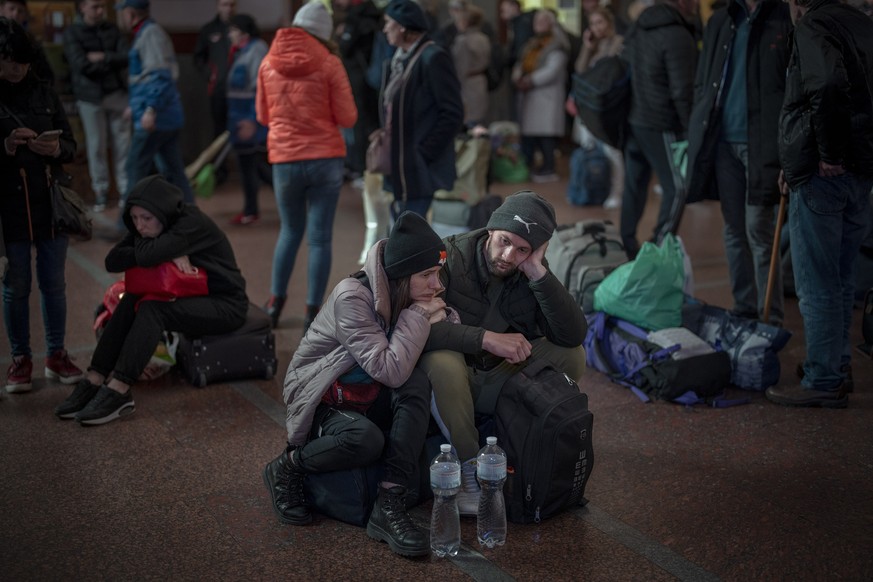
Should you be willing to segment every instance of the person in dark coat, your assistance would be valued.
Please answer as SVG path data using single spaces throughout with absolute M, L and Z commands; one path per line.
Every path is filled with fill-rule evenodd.
M 781 405 L 844 408 L 848 403 L 847 393 L 852 390 L 850 334 L 859 248 L 870 222 L 870 195 L 873 179 L 873 22 L 861 12 L 836 0 L 789 0 L 789 10 L 796 27 L 793 39 L 793 50 L 787 73 L 785 97 L 779 121 L 779 155 L 783 171 L 778 180 L 784 196 L 790 194 L 789 217 L 792 259 L 806 342 L 806 358 L 799 372 L 801 383 L 767 388 L 766 398 Z
M 216 15 L 199 30 L 193 55 L 196 68 L 205 74 L 210 110 L 213 123 L 213 132 L 216 137 L 227 128 L 227 112 L 226 89 L 231 43 L 228 34 L 228 25 L 236 10 L 236 0 L 216 0 Z M 219 177 L 223 179 L 225 172 L 223 166 L 219 171 Z
M 358 112 L 358 120 L 353 129 L 353 138 L 349 144 L 346 165 L 347 169 L 353 177 L 360 177 L 364 171 L 369 135 L 379 127 L 378 94 L 378 87 L 374 88 L 369 85 L 366 79 L 376 35 L 382 26 L 383 20 L 382 14 L 371 0 L 336 0 L 336 6 L 345 9 L 345 20 L 337 27 L 335 38 L 339 48 L 341 58 L 347 72 Z
M 3 151 L 0 157 L 0 218 L 8 270 L 3 281 L 3 317 L 13 361 L 8 369 L 5 389 L 11 393 L 29 392 L 32 387 L 32 359 L 29 300 L 33 276 L 33 252 L 36 256 L 36 276 L 40 292 L 46 344 L 45 375 L 65 383 L 74 383 L 82 377 L 82 371 L 71 362 L 64 346 L 67 314 L 65 267 L 69 238 L 54 230 L 49 179 L 50 167 L 72 160 L 76 150 L 76 142 L 60 99 L 51 87 L 40 80 L 29 68 L 35 57 L 35 48 L 25 30 L 15 21 L 0 17 L 0 136 L 3 140 Z
M 460 94 L 460 86 L 451 55 L 442 47 L 429 41 L 426 31 L 428 23 L 423 11 L 413 0 L 391 0 L 386 9 L 384 31 L 389 43 L 397 48 L 384 75 L 380 101 L 383 112 L 383 124 L 390 126 L 392 167 L 390 182 L 395 201 L 392 210 L 396 216 L 406 209 L 425 217 L 436 190 L 453 188 L 456 177 L 454 139 L 463 126 L 463 106 Z M 420 54 L 411 71 L 406 71 L 407 65 L 421 50 Z
M 632 98 L 629 119 L 630 130 L 625 148 L 625 187 L 623 196 L 620 227 L 622 239 L 629 258 L 634 259 L 640 248 L 636 230 L 645 208 L 652 171 L 657 175 L 663 194 L 652 240 L 659 242 L 667 232 L 675 232 L 679 225 L 675 222 L 674 201 L 684 182 L 671 160 L 673 145 L 685 139 L 692 107 L 694 79 L 697 55 L 697 42 L 693 21 L 697 6 L 696 0 L 659 0 L 656 4 L 644 10 L 626 38 L 624 55 L 631 63 Z
M 790 55 L 791 22 L 787 4 L 779 0 L 731 0 L 728 6 L 715 12 L 707 24 L 695 85 L 695 97 L 689 130 L 689 157 L 688 200 L 720 199 L 724 224 L 724 239 L 734 301 L 733 311 L 740 316 L 755 318 L 762 316 L 768 279 L 779 193 L 777 182 L 779 171 L 777 127 L 785 86 L 785 73 Z M 783 321 L 783 299 L 781 269 L 776 269 L 769 321 L 778 324 Z
M 204 296 L 180 297 L 170 301 L 145 299 L 140 295 L 124 293 L 96 346 L 86 377 L 80 380 L 71 395 L 53 411 L 60 419 L 75 419 L 80 425 L 100 425 L 135 411 L 131 387 L 140 376 L 166 331 L 175 331 L 194 336 L 227 334 L 237 329 L 245 322 L 248 305 L 245 284 L 229 241 L 221 228 L 195 206 L 184 204 L 182 191 L 157 174 L 143 179 L 132 188 L 123 211 L 123 219 L 128 231 L 125 237 L 110 250 L 105 259 L 106 270 L 112 273 L 121 273 L 133 267 L 152 267 L 172 261 L 182 273 L 192 273 L 199 268 L 206 271 L 209 295 Z

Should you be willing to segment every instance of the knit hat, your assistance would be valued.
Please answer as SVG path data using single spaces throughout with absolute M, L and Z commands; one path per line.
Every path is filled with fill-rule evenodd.
M 550 239 L 556 227 L 555 211 L 551 204 L 539 195 L 531 191 L 524 190 L 511 195 L 502 204 L 491 216 L 486 227 L 489 230 L 504 230 L 520 236 L 528 242 L 534 250 L 538 248 Z
M 416 213 L 405 211 L 399 216 L 394 225 L 384 247 L 383 258 L 384 268 L 389 280 L 393 280 L 402 278 L 444 264 L 446 259 L 445 245 L 438 235 L 434 232 L 426 220 Z
M 121 10 L 128 7 L 133 8 L 140 10 L 145 10 L 149 9 L 150 4 L 149 0 L 124 0 L 115 5 L 115 10 Z
M 327 41 L 331 38 L 333 27 L 332 19 L 324 3 L 320 0 L 313 0 L 299 8 L 291 25 L 302 28 L 319 39 Z
M 228 26 L 236 28 L 241 32 L 248 35 L 252 38 L 258 38 L 260 34 L 257 24 L 253 17 L 247 14 L 240 13 L 232 16 L 228 22 Z
M 428 30 L 428 25 L 426 17 L 421 7 L 414 0 L 391 0 L 385 10 L 385 15 L 391 18 L 403 27 L 409 30 L 416 31 L 424 31 Z

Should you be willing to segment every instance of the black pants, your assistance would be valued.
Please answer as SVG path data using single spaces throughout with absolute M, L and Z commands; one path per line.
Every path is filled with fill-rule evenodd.
M 204 335 L 218 335 L 231 332 L 242 326 L 245 321 L 248 306 L 246 302 L 224 298 L 202 297 L 181 298 L 171 302 L 157 301 L 143 301 L 137 306 L 140 296 L 126 293 L 121 299 L 98 342 L 89 368 L 106 377 L 110 375 L 129 385 L 134 384 L 148 363 L 162 337 L 163 331 L 176 331 L 198 337 Z
M 323 404 L 318 406 L 309 442 L 300 449 L 299 458 L 301 467 L 307 472 L 318 473 L 367 466 L 377 461 L 384 453 L 385 471 L 384 480 L 409 487 L 418 469 L 417 465 L 424 445 L 430 416 L 430 384 L 424 372 L 416 368 L 405 384 L 395 389 L 383 388 L 377 400 L 365 415 L 349 410 L 338 410 Z M 383 431 L 389 430 L 386 451 Z
M 268 161 L 266 152 L 250 148 L 243 150 L 237 150 L 237 155 L 244 196 L 244 204 L 243 215 L 259 215 L 258 193 L 261 181 L 272 187 L 272 168 Z
M 671 144 L 677 141 L 673 133 L 638 127 L 631 125 L 624 151 L 625 163 L 625 185 L 622 203 L 620 229 L 623 243 L 630 258 L 635 257 L 640 247 L 637 237 L 637 227 L 645 209 L 648 195 L 648 189 L 653 169 L 657 176 L 663 192 L 658 218 L 651 240 L 658 244 L 668 231 L 675 233 L 678 227 L 676 218 L 678 214 L 674 206 L 677 196 L 677 190 L 684 185 L 672 162 Z

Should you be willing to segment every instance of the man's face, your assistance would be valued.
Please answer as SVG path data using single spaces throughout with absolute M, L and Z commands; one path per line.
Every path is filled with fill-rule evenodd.
M 532 252 L 531 245 L 522 237 L 508 231 L 500 230 L 489 231 L 485 246 L 486 260 L 490 274 L 502 278 L 509 277 L 515 273 L 519 264 L 528 258 Z
M 217 5 L 217 13 L 220 20 L 226 22 L 235 14 L 236 4 L 236 0 L 218 0 Z
M 228 37 L 230 41 L 233 46 L 239 46 L 241 43 L 244 36 L 240 29 L 234 26 L 230 26 L 228 29 Z
M 103 21 L 105 17 L 105 0 L 85 0 L 80 3 L 80 9 L 84 22 L 90 26 L 95 25 Z
M 386 15 L 383 30 L 389 45 L 396 47 L 402 43 L 403 33 L 403 28 L 397 21 Z
M 2 16 L 15 21 L 20 24 L 24 24 L 27 18 L 28 14 L 26 6 L 23 4 L 13 0 L 7 0 L 2 4 L 2 8 L 0 8 L 0 12 Z

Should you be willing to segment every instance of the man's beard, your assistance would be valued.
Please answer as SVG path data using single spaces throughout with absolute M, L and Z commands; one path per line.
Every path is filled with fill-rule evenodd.
M 517 267 L 499 259 L 500 258 L 493 258 L 491 253 L 490 240 L 485 246 L 485 255 L 487 267 L 491 275 L 500 278 L 507 278 L 513 275 L 516 271 Z

